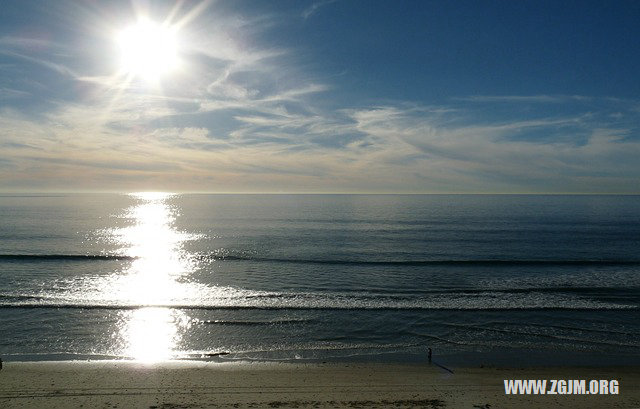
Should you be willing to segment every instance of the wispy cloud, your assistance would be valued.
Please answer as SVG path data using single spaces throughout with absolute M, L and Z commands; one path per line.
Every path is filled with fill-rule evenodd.
M 73 98 L 55 99 L 35 116 L 19 105 L 0 110 L 0 189 L 158 189 L 208 191 L 395 192 L 639 192 L 640 168 L 636 162 L 640 154 L 640 101 L 559 95 L 471 96 L 448 100 L 435 106 L 411 101 L 376 101 L 351 106 L 337 99 L 338 86 L 314 77 L 292 62 L 291 50 L 260 46 L 260 31 L 272 24 L 266 17 L 256 22 L 235 16 L 211 14 L 191 18 L 182 57 L 184 68 L 156 89 L 112 73 L 67 66 L 47 53 L 29 53 L 29 47 L 41 47 L 41 42 L 17 38 L 0 39 L 0 50 L 23 63 L 45 67 L 72 79 Z M 30 95 L 27 91 L 6 86 L 0 92 L 18 99 Z M 302 13 L 305 19 L 330 2 L 318 2 Z M 251 32 L 241 39 L 233 36 L 238 32 Z
M 473 95 L 475 96 L 461 97 L 454 98 L 457 100 L 482 103 L 489 102 L 522 103 L 561 103 L 573 100 L 574 101 L 585 101 L 593 99 L 587 96 L 577 95 Z
M 10 36 L 2 36 L 0 39 L 0 47 L 3 49 L 19 49 L 40 50 L 49 49 L 53 47 L 58 48 L 58 45 L 50 40 L 39 38 L 28 37 Z
M 623 128 L 607 128 L 606 124 L 581 115 L 563 119 L 518 120 L 514 122 L 477 125 L 471 124 L 451 126 L 444 118 L 418 118 L 394 108 L 387 108 L 353 112 L 360 130 L 380 141 L 392 142 L 396 146 L 403 146 L 406 152 L 408 145 L 423 153 L 428 161 L 436 161 L 451 175 L 464 173 L 466 181 L 463 190 L 531 191 L 601 191 L 615 191 L 634 177 L 640 176 L 640 169 L 631 158 L 640 153 L 640 143 L 625 139 L 631 130 Z M 518 139 L 512 137 L 533 128 L 548 133 L 567 132 L 562 138 L 548 139 Z M 621 178 L 612 186 L 605 175 Z M 634 191 L 638 187 L 634 184 L 627 184 L 626 191 Z M 583 133 L 589 134 L 586 142 L 579 137 Z M 472 186 L 482 187 L 476 190 Z
M 302 14 L 302 18 L 306 20 L 314 14 L 322 7 L 336 2 L 338 0 L 325 0 L 323 1 L 319 1 L 314 3 L 303 11 Z
M 54 71 L 60 74 L 66 75 L 73 78 L 77 76 L 71 69 L 64 65 L 42 58 L 35 57 L 8 50 L 4 50 L 0 49 L 0 54 L 4 54 L 11 57 L 21 59 L 29 62 L 34 63 Z
M 13 169 L 6 179 L 38 179 L 46 169 L 49 184 L 58 174 L 62 185 L 72 168 L 84 176 L 77 180 L 79 189 L 97 178 L 103 185 L 115 188 L 128 177 L 127 185 L 148 184 L 150 175 L 163 175 L 162 188 L 195 190 L 250 191 L 294 190 L 304 191 L 531 192 L 636 192 L 640 171 L 636 163 L 640 150 L 640 142 L 628 138 L 635 131 L 618 125 L 615 117 L 608 123 L 605 116 L 580 114 L 573 116 L 474 123 L 475 113 L 467 108 L 426 107 L 404 104 L 330 111 L 304 110 L 294 113 L 281 106 L 256 103 L 247 106 L 233 105 L 227 113 L 236 121 L 228 133 L 221 136 L 211 132 L 208 126 L 184 126 L 160 127 L 149 125 L 152 118 L 180 118 L 183 114 L 160 103 L 143 112 L 131 101 L 109 115 L 121 128 L 97 121 L 91 108 L 83 106 L 70 106 L 48 115 L 45 122 L 34 122 L 15 113 L 3 112 L 0 125 L 5 143 L 0 146 L 3 155 L 21 164 L 24 173 Z M 538 133 L 560 135 L 555 138 L 523 138 L 518 136 L 533 130 Z M 627 116 L 638 115 L 632 111 L 623 113 Z M 106 175 L 113 171 L 115 176 L 110 180 Z M 299 103 L 312 104 L 303 98 Z
M 28 96 L 32 95 L 30 93 L 22 90 L 7 88 L 0 88 L 0 95 L 4 98 L 18 98 Z

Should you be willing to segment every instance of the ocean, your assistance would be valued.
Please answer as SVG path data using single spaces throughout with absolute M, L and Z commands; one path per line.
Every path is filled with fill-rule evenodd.
M 120 194 L 0 195 L 0 356 L 6 361 L 78 359 L 133 359 L 150 362 L 171 359 L 313 361 L 358 361 L 425 362 L 427 348 L 433 348 L 434 360 L 447 365 L 603 365 L 640 363 L 640 196 L 540 195 L 261 195 L 140 193 Z

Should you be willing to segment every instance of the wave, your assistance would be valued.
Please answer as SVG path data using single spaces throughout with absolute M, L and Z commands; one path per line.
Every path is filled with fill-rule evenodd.
M 324 351 L 337 351 L 360 350 L 391 350 L 396 349 L 401 350 L 405 350 L 409 348 L 422 347 L 422 344 L 416 342 L 406 343 L 391 343 L 381 344 L 375 343 L 355 342 L 357 343 L 333 344 L 311 344 L 291 346 L 283 345 L 268 349 L 259 348 L 243 350 L 233 351 L 234 354 L 268 353 L 289 352 L 301 352 Z
M 578 342 L 601 345 L 611 345 L 621 347 L 640 348 L 640 344 L 636 343 L 631 343 L 606 340 L 591 339 L 579 338 L 575 336 L 529 331 L 525 328 L 530 324 L 520 324 L 524 329 L 516 329 L 498 328 L 481 325 L 457 325 L 455 324 L 451 326 L 464 328 L 468 330 L 484 331 L 524 336 L 530 338 L 537 337 L 572 342 Z M 551 325 L 547 327 L 543 325 L 538 325 L 535 327 L 544 328 L 557 328 Z M 602 333 L 613 334 L 616 332 L 602 331 Z
M 132 295 L 116 285 L 113 291 L 104 291 L 104 285 L 95 285 L 83 288 L 74 281 L 66 285 L 32 291 L 7 291 L 0 293 L 0 308 L 71 308 L 130 309 L 151 307 L 222 310 L 237 309 L 274 310 L 631 310 L 640 308 L 635 289 L 629 293 L 622 289 L 602 287 L 594 289 L 585 287 L 579 288 L 568 287 L 552 288 L 514 288 L 454 289 L 444 292 L 428 292 L 412 294 L 400 293 L 372 293 L 365 290 L 359 292 L 325 291 L 271 291 L 219 286 L 190 286 L 176 287 L 176 291 L 154 297 L 146 297 L 150 294 Z M 226 322 L 209 322 L 225 326 Z
M 227 325 L 242 326 L 257 326 L 266 325 L 289 324 L 296 324 L 309 322 L 312 320 L 304 319 L 282 319 L 278 320 L 267 320 L 263 321 L 257 320 L 198 320 L 194 321 L 199 324 Z
M 462 324 L 456 323 L 440 322 L 439 325 L 457 328 L 470 329 L 474 329 L 485 330 L 483 329 L 494 330 L 494 325 L 503 326 L 505 328 L 513 326 L 516 327 L 532 327 L 546 329 L 554 329 L 566 332 L 585 332 L 599 334 L 612 334 L 628 336 L 640 337 L 640 333 L 629 331 L 623 331 L 611 329 L 602 329 L 585 327 L 562 325 L 556 325 L 547 323 L 543 324 L 528 322 L 525 324 L 515 322 L 501 321 L 489 321 L 484 323 L 472 324 Z M 590 318 L 587 322 L 590 324 L 594 321 Z
M 528 287 L 524 285 L 519 287 L 504 287 L 493 286 L 470 288 L 425 289 L 411 289 L 399 288 L 366 290 L 370 297 L 398 296 L 441 295 L 463 295 L 467 294 L 472 295 L 488 293 L 507 293 L 512 294 L 547 293 L 580 294 L 595 294 L 602 295 L 606 294 L 620 296 L 629 296 L 636 297 L 638 294 L 638 287 L 586 286 L 574 286 L 568 285 L 550 286 L 546 287 L 542 286 L 534 286 Z M 362 289 L 341 289 L 340 292 L 347 293 L 362 293 Z
M 556 305 L 488 305 L 484 306 L 478 305 L 416 305 L 412 306 L 387 304 L 355 306 L 347 305 L 252 305 L 248 304 L 226 305 L 203 305 L 164 303 L 158 304 L 114 304 L 59 302 L 8 302 L 0 304 L 0 309 L 86 309 L 109 310 L 133 310 L 147 308 L 167 308 L 183 310 L 206 310 L 210 311 L 237 310 L 279 310 L 283 311 L 292 310 L 324 310 L 328 311 L 335 310 L 364 311 L 370 310 L 389 311 L 427 311 L 431 310 L 446 311 L 600 311 L 605 310 L 612 311 L 637 310 L 639 306 L 629 305 L 607 304 L 593 304 L 573 305 L 569 303 Z M 254 323 L 248 322 L 244 325 L 269 325 L 265 322 Z M 234 325 L 233 322 L 222 322 L 216 324 L 227 325 Z M 242 325 L 240 322 L 235 325 Z
M 280 263 L 309 264 L 367 265 L 380 266 L 517 266 L 521 265 L 564 266 L 612 266 L 623 265 L 640 266 L 640 260 L 596 259 L 568 259 L 564 260 L 556 259 L 453 259 L 415 260 L 347 260 L 325 259 L 304 259 L 269 257 L 264 257 L 237 255 L 203 255 L 197 256 L 201 259 L 213 261 L 246 261 Z
M 640 260 L 626 259 L 443 259 L 421 260 L 366 260 L 332 259 L 307 259 L 272 257 L 264 257 L 248 255 L 226 255 L 215 252 L 211 254 L 195 254 L 196 258 L 205 261 L 243 261 L 275 263 L 336 265 L 371 266 L 506 266 L 640 266 Z M 134 260 L 139 257 L 125 255 L 111 254 L 0 254 L 0 261 L 107 261 Z
M 100 254 L 98 255 L 84 254 L 86 255 L 78 254 L 0 254 L 0 261 L 58 261 L 56 260 L 65 261 L 83 261 L 116 260 L 114 261 L 123 260 L 135 260 L 137 257 L 122 255 L 104 255 Z

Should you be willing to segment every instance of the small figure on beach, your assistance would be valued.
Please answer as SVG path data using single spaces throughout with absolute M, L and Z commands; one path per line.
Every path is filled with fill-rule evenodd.
M 428 363 L 431 364 L 432 362 L 432 349 L 430 348 L 428 348 Z
M 2 368 L 2 360 L 0 357 L 0 371 Z

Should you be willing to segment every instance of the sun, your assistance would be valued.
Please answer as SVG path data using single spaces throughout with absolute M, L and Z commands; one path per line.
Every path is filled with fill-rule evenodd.
M 172 71 L 176 69 L 179 64 L 176 29 L 169 26 L 156 23 L 148 19 L 143 18 L 133 25 L 119 32 L 116 39 L 120 53 L 120 62 L 121 70 L 127 74 L 149 82 L 157 81 Z

